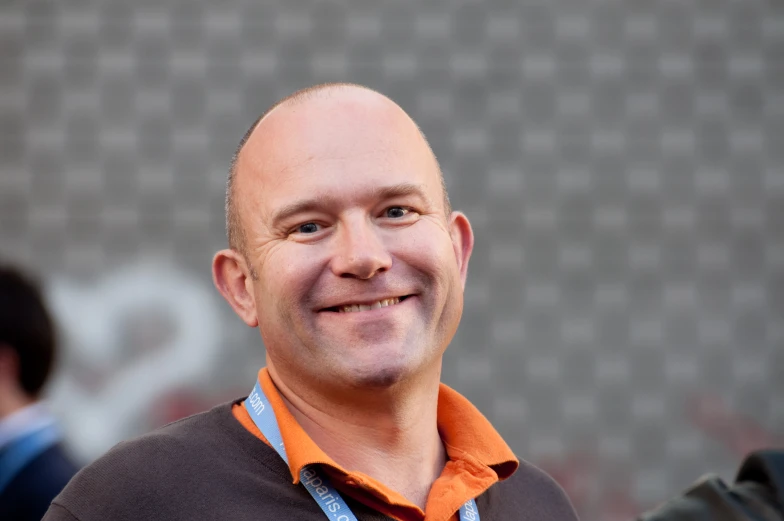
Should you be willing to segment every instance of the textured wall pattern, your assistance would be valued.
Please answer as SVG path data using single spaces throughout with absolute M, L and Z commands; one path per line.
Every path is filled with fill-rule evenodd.
M 521 456 L 549 468 L 567 488 L 586 519 L 626 519 L 712 470 L 730 477 L 743 449 L 784 440 L 784 3 L 755 1 L 707 2 L 578 0 L 523 2 L 509 0 L 417 2 L 303 1 L 9 1 L 0 5 L 0 255 L 43 274 L 64 323 L 69 350 L 63 361 L 64 376 L 51 392 L 63 415 L 80 416 L 72 430 L 120 425 L 103 443 L 163 420 L 149 412 L 171 404 L 170 416 L 244 392 L 264 358 L 260 343 L 210 291 L 209 264 L 212 253 L 223 246 L 223 190 L 228 160 L 244 130 L 266 106 L 297 88 L 339 79 L 367 84 L 395 98 L 422 125 L 443 164 L 454 205 L 469 214 L 478 239 L 470 271 L 464 322 L 445 360 L 444 379 L 473 400 L 491 418 Z M 150 352 L 180 345 L 194 320 L 217 316 L 210 333 L 188 341 L 202 361 L 191 363 L 190 385 L 177 380 L 178 362 L 164 356 L 146 373 Z M 122 423 L 112 400 L 134 396 L 140 374 L 179 382 L 128 407 Z M 189 301 L 191 315 L 172 313 L 172 294 Z M 87 456 L 101 441 L 80 444 Z

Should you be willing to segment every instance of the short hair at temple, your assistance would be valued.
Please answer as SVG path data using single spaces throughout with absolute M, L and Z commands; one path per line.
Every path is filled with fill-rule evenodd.
M 237 174 L 239 156 L 253 132 L 261 121 L 276 108 L 282 105 L 302 102 L 317 96 L 327 94 L 331 91 L 348 88 L 357 88 L 377 92 L 372 89 L 361 85 L 349 83 L 327 83 L 313 86 L 300 90 L 282 99 L 271 106 L 259 117 L 252 124 L 240 141 L 232 158 L 227 179 L 225 204 L 226 230 L 229 247 L 245 255 L 245 234 L 242 224 L 236 199 L 235 188 L 235 182 Z M 443 194 L 444 209 L 447 217 L 451 214 L 451 206 L 443 174 L 438 165 Z M 424 134 L 420 128 L 420 133 L 426 144 L 430 146 Z M 433 155 L 437 164 L 439 160 Z
M 56 348 L 55 324 L 48 310 L 41 292 L 36 282 L 17 268 L 6 264 L 0 264 L 0 350 L 9 350 L 14 353 L 18 363 L 18 386 L 29 398 L 37 398 L 45 385 L 53 367 Z

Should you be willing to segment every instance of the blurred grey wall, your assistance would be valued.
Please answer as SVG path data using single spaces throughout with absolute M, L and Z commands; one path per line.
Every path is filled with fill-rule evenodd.
M 454 205 L 468 214 L 477 235 L 462 326 L 445 359 L 444 379 L 483 409 L 520 456 L 549 469 L 567 489 L 586 520 L 628 519 L 711 470 L 730 478 L 743 451 L 784 439 L 784 3 L 755 1 L 461 0 L 428 2 L 182 0 L 6 1 L 0 4 L 0 258 L 18 262 L 43 276 L 60 320 L 67 350 L 49 394 L 80 455 L 93 458 L 112 443 L 175 417 L 245 393 L 264 357 L 257 332 L 246 329 L 210 287 L 210 255 L 224 246 L 223 193 L 227 164 L 242 133 L 269 104 L 299 88 L 326 81 L 359 81 L 392 96 L 422 125 L 443 165 Z

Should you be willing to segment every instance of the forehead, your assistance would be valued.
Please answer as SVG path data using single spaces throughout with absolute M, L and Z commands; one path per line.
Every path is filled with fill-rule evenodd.
M 370 92 L 351 92 L 338 95 L 316 98 L 281 106 L 272 111 L 254 130 L 238 159 L 237 168 L 238 197 L 253 203 L 244 207 L 267 213 L 279 206 L 289 204 L 300 198 L 328 193 L 332 196 L 358 197 L 364 192 L 377 192 L 380 187 L 404 183 L 421 185 L 435 202 L 441 198 L 441 185 L 438 165 L 430 149 L 413 121 L 395 104 L 381 95 Z

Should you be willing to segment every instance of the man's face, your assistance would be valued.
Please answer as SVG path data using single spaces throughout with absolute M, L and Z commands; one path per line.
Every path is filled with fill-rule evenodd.
M 257 128 L 240 157 L 237 184 L 247 248 L 247 260 L 257 275 L 252 286 L 259 326 L 269 356 L 277 371 L 291 377 L 338 382 L 358 387 L 388 386 L 429 367 L 439 367 L 440 357 L 456 331 L 462 311 L 465 269 L 471 249 L 462 247 L 459 233 L 470 233 L 470 227 L 462 214 L 446 216 L 437 162 L 412 121 L 396 105 L 374 93 L 353 92 L 276 109 Z

